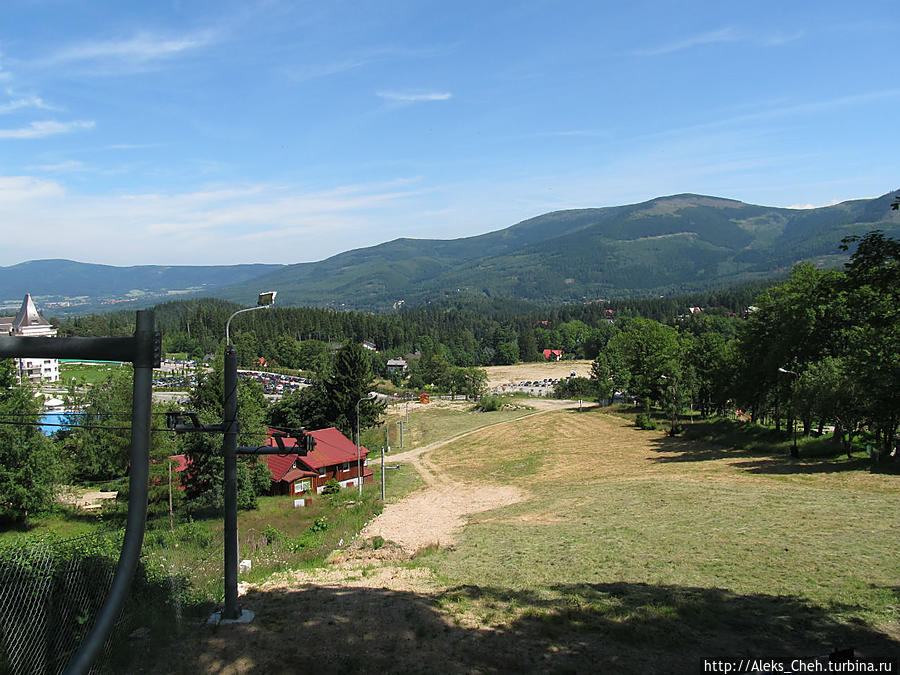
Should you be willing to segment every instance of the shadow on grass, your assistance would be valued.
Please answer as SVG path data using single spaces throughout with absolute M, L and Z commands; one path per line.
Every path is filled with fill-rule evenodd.
M 802 658 L 826 655 L 836 648 L 854 648 L 858 656 L 885 657 L 899 653 L 900 641 L 859 621 L 840 622 L 834 615 L 857 608 L 837 606 L 822 608 L 798 598 L 757 594 L 741 595 L 720 589 L 621 583 L 557 585 L 537 592 L 495 587 L 460 586 L 433 594 L 379 588 L 310 586 L 294 590 L 252 591 L 242 599 L 243 606 L 257 613 L 250 625 L 202 626 L 163 653 L 139 654 L 135 667 L 138 672 L 271 673 L 301 672 L 384 673 L 627 672 L 703 672 L 702 659 L 715 657 Z
M 651 460 L 659 463 L 700 462 L 724 459 L 741 460 L 732 462 L 733 466 L 749 473 L 778 475 L 801 474 L 830 474 L 854 471 L 894 474 L 900 472 L 900 463 L 888 460 L 875 464 L 867 457 L 858 455 L 848 458 L 838 446 L 830 447 L 830 441 L 801 444 L 799 458 L 790 457 L 789 446 L 784 446 L 750 443 L 748 447 L 736 447 L 711 441 L 707 438 L 690 439 L 692 438 L 662 436 L 650 440 L 651 447 L 661 455 Z

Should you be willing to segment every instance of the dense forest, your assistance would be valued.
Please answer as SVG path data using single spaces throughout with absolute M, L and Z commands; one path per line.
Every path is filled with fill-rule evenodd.
M 242 365 L 247 366 L 262 356 L 269 364 L 313 370 L 318 357 L 329 344 L 336 345 L 346 340 L 374 342 L 379 353 L 374 368 L 381 374 L 388 359 L 414 352 L 438 351 L 452 366 L 467 367 L 540 360 L 544 349 L 561 349 L 567 357 L 594 358 L 609 338 L 611 324 L 636 317 L 669 323 L 679 316 L 690 315 L 690 307 L 702 307 L 705 313 L 734 318 L 742 316 L 762 286 L 743 286 L 714 293 L 693 294 L 688 296 L 568 305 L 545 311 L 523 302 L 477 297 L 461 297 L 385 314 L 379 314 L 311 308 L 277 307 L 239 317 L 231 324 L 231 331 Z M 157 325 L 163 336 L 163 352 L 185 353 L 196 359 L 219 351 L 223 342 L 226 320 L 241 306 L 214 298 L 163 303 L 155 307 Z M 54 321 L 61 336 L 97 336 L 126 335 L 132 333 L 135 313 L 126 311 Z

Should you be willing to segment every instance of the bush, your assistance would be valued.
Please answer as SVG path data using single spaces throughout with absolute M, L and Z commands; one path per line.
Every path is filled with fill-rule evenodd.
M 474 408 L 483 412 L 491 412 L 501 410 L 507 402 L 503 397 L 496 395 L 488 395 L 482 397 L 479 402 Z
M 267 526 L 262 533 L 266 540 L 267 544 L 271 545 L 283 540 L 285 536 L 283 532 L 271 525 L 267 525 Z
M 655 430 L 657 427 L 656 422 L 652 418 L 650 414 L 642 412 L 638 414 L 636 418 L 635 423 L 640 429 L 647 430 Z
M 385 543 L 383 538 L 379 536 L 375 536 L 372 541 L 372 547 L 376 550 L 381 548 Z
M 330 478 L 325 484 L 322 488 L 322 494 L 328 495 L 332 495 L 340 493 L 341 487 L 339 483 L 335 478 Z

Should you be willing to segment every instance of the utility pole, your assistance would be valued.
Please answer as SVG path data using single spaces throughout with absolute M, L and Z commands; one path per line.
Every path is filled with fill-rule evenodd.
M 172 483 L 172 468 L 171 461 L 167 462 L 168 468 L 168 488 L 169 508 L 170 528 L 170 532 L 174 532 L 173 506 Z
M 223 425 L 224 433 L 223 445 L 224 467 L 224 558 L 225 604 L 221 617 L 224 620 L 235 620 L 241 618 L 241 608 L 238 603 L 237 588 L 238 565 L 237 500 L 237 463 L 236 456 L 238 429 L 237 414 L 237 356 L 234 348 L 227 344 L 225 354 L 224 383 L 225 396 Z

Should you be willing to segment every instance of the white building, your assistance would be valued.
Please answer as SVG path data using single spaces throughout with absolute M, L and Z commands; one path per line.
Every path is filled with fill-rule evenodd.
M 8 335 L 16 337 L 55 337 L 58 331 L 39 315 L 30 294 L 26 294 L 21 307 L 15 317 L 0 317 L 0 335 Z M 56 382 L 60 380 L 59 364 L 57 359 L 47 359 L 24 358 L 16 360 L 20 379 L 26 379 L 37 385 L 43 381 Z

